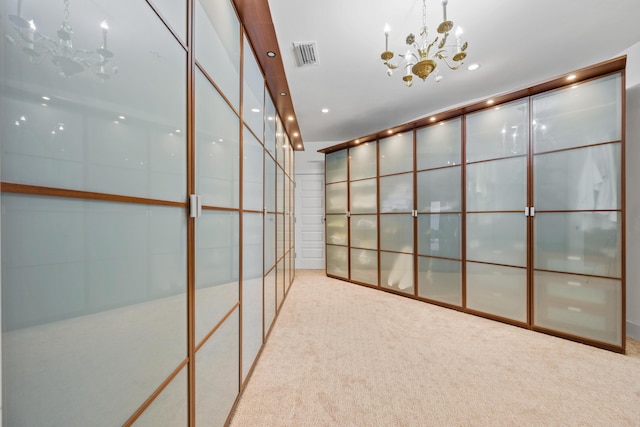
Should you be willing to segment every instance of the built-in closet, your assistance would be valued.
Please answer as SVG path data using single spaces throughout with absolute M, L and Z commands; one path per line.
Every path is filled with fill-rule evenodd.
M 322 150 L 326 155 L 326 269 L 327 275 L 619 352 L 625 349 L 624 316 L 624 77 L 625 57 L 589 67 L 529 88 L 439 114 Z
M 2 423 L 7 426 L 225 426 L 264 345 L 294 277 L 293 124 L 285 99 L 270 83 L 262 62 L 273 59 L 251 42 L 267 43 L 267 38 L 252 37 L 242 18 L 270 22 L 267 3 L 225 0 L 71 1 L 11 1 L 0 6 L 3 36 L 0 52 L 1 153 Z M 42 44 L 65 36 L 67 29 L 74 42 L 60 40 L 59 57 L 49 57 Z

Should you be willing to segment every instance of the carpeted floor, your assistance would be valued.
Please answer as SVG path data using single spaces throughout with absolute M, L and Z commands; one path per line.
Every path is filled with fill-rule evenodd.
M 640 343 L 628 339 L 626 356 L 409 299 L 328 278 L 320 270 L 298 270 L 294 283 L 263 352 L 236 409 L 230 426 L 624 426 L 640 426 Z

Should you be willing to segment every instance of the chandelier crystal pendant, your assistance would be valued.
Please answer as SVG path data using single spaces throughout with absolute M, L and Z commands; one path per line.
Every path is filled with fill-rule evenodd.
M 64 0 L 64 11 L 63 20 L 60 27 L 56 32 L 57 40 L 39 32 L 33 19 L 27 20 L 22 15 L 22 0 L 19 0 L 17 14 L 8 16 L 15 33 L 15 37 L 8 34 L 5 35 L 6 40 L 14 46 L 19 45 L 32 63 L 39 64 L 49 57 L 62 76 L 69 77 L 79 73 L 86 69 L 90 69 L 100 82 L 103 82 L 118 72 L 118 67 L 111 63 L 114 53 L 108 49 L 107 38 L 109 27 L 106 19 L 99 24 L 102 34 L 102 45 L 94 50 L 78 49 L 73 47 L 73 29 L 69 20 L 69 0 Z
M 443 20 L 438 27 L 436 37 L 430 41 L 426 21 L 427 16 L 426 5 L 426 0 L 422 0 L 422 24 L 419 39 L 412 33 L 407 36 L 406 43 L 409 47 L 406 53 L 397 55 L 402 59 L 395 64 L 390 62 L 394 57 L 394 53 L 389 50 L 388 43 L 390 31 L 389 25 L 385 25 L 385 50 L 381 55 L 384 64 L 387 68 L 387 75 L 392 76 L 395 69 L 406 69 L 403 78 L 408 88 L 412 86 L 414 75 L 424 80 L 433 72 L 437 83 L 444 78 L 439 73 L 437 66 L 439 62 L 444 63 L 449 69 L 456 70 L 460 67 L 467 55 L 466 51 L 468 46 L 467 42 L 462 40 L 462 30 L 459 26 L 455 32 L 456 44 L 447 44 L 450 32 L 455 24 L 447 19 L 447 8 L 448 0 L 441 0 L 443 12 Z

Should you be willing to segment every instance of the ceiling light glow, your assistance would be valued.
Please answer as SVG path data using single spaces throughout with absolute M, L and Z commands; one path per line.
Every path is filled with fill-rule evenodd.
M 480 65 L 476 63 L 472 64 L 471 64 L 466 68 L 470 71 L 474 71 L 480 68 Z

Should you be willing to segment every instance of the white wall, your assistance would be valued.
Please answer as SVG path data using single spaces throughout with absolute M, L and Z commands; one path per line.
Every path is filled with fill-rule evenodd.
M 627 309 L 626 318 L 627 336 L 640 340 L 640 263 L 636 262 L 640 259 L 640 192 L 637 191 L 636 186 L 640 181 L 640 170 L 637 166 L 640 160 L 640 41 L 623 53 L 627 55 L 626 80 L 626 198 L 626 300 Z

